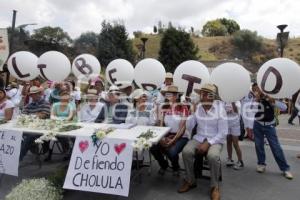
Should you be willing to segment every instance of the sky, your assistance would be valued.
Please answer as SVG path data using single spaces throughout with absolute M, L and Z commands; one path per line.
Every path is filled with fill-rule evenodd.
M 115 21 L 123 20 L 130 35 L 134 32 L 138 30 L 149 33 L 153 31 L 153 27 L 160 21 L 167 25 L 170 20 L 174 26 L 179 26 L 188 29 L 193 26 L 195 30 L 201 31 L 203 25 L 209 20 L 225 17 L 236 20 L 240 25 L 242 29 L 248 29 L 257 31 L 259 35 L 272 39 L 276 37 L 278 30 L 276 26 L 280 24 L 288 24 L 286 31 L 289 31 L 291 37 L 300 36 L 300 1 L 294 0 L 0 0 L 0 28 L 11 26 L 12 10 L 17 10 L 17 17 L 16 26 L 31 23 L 38 23 L 34 26 L 27 26 L 26 30 L 33 31 L 31 30 L 45 26 L 61 26 L 74 39 L 84 32 L 91 31 L 99 33 L 101 29 L 101 24 L 102 20 Z

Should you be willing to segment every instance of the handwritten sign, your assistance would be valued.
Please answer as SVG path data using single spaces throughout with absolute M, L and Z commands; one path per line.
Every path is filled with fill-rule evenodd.
M 1 130 L 0 133 L 0 174 L 6 174 L 16 176 L 18 176 L 19 158 L 20 154 L 20 150 L 22 138 L 22 132 L 18 131 L 6 130 Z
M 103 139 L 94 144 L 90 137 L 77 137 L 75 143 L 73 150 L 72 155 L 64 185 L 64 188 L 78 190 L 101 193 L 119 195 L 124 196 L 128 196 L 129 192 L 131 169 L 133 147 L 130 141 L 117 139 Z

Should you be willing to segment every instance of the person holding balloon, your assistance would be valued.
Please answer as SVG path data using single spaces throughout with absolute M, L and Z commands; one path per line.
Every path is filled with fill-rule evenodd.
M 238 106 L 240 102 L 228 103 L 226 101 L 225 105 L 225 109 L 227 114 L 228 120 L 228 126 L 227 145 L 227 149 L 228 157 L 226 165 L 229 167 L 233 167 L 236 171 L 244 167 L 244 163 L 242 159 L 242 153 L 239 144 L 239 137 L 241 133 L 240 128 L 240 118 L 238 110 Z M 232 146 L 233 146 L 235 150 L 237 155 L 238 160 L 235 164 L 232 158 Z
M 161 140 L 158 145 L 153 145 L 150 149 L 150 151 L 154 157 L 158 162 L 160 166 L 159 174 L 164 175 L 166 170 L 169 166 L 168 162 L 163 155 L 166 155 L 171 162 L 174 176 L 179 176 L 179 168 L 180 170 L 179 161 L 179 153 L 181 152 L 188 141 L 189 140 L 185 130 L 186 128 L 186 119 L 189 115 L 189 111 L 187 106 L 180 104 L 180 93 L 177 86 L 172 85 L 165 88 L 161 92 L 164 96 L 166 100 L 165 104 L 162 104 L 162 110 L 160 118 L 160 126 L 165 126 L 171 128 L 170 133 Z
M 276 132 L 275 125 L 275 121 L 274 110 L 275 106 L 282 110 L 286 110 L 286 105 L 278 101 L 263 93 L 256 83 L 253 86 L 253 91 L 255 95 L 257 113 L 255 114 L 254 131 L 255 147 L 258 161 L 257 170 L 258 173 L 264 173 L 266 169 L 265 155 L 265 151 L 264 147 L 265 143 L 264 139 L 267 138 L 269 144 L 274 157 L 280 169 L 283 173 L 283 176 L 288 179 L 293 179 L 293 175 L 290 171 L 290 167 L 287 162 L 283 151 L 278 139 Z

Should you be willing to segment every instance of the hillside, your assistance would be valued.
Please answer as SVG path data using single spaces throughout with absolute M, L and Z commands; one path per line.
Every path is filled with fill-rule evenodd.
M 208 61 L 212 61 L 228 59 L 235 59 L 234 46 L 230 42 L 230 37 L 192 37 L 194 43 L 198 46 L 199 52 L 200 60 Z M 149 34 L 142 36 L 148 38 L 146 45 L 146 57 L 158 58 L 158 54 L 160 47 L 161 35 Z M 287 46 L 284 52 L 284 56 L 289 58 L 299 63 L 300 63 L 300 38 L 290 38 Z M 276 40 L 265 39 L 263 42 L 267 48 L 276 51 Z M 255 71 L 259 68 L 259 64 L 250 63 L 246 63 L 247 67 L 252 66 L 250 70 Z M 134 38 L 133 41 L 134 46 L 138 52 L 136 45 L 141 44 L 140 38 Z

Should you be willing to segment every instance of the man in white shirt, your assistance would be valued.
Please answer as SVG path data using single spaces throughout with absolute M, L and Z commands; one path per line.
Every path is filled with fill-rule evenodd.
M 179 193 L 183 193 L 188 191 L 196 186 L 196 181 L 194 171 L 194 162 L 195 154 L 207 155 L 208 160 L 211 173 L 211 199 L 216 200 L 220 199 L 219 185 L 218 182 L 220 174 L 220 156 L 222 149 L 223 145 L 225 142 L 228 131 L 228 126 L 226 113 L 223 102 L 217 100 L 218 96 L 217 87 L 211 84 L 207 84 L 199 90 L 194 91 L 199 94 L 201 99 L 193 116 L 188 118 L 187 125 L 191 132 L 195 125 L 197 125 L 197 131 L 193 138 L 185 147 L 182 153 L 185 167 L 186 171 L 186 177 L 184 183 L 178 191 Z
M 82 122 L 95 122 L 99 114 L 105 105 L 103 103 L 99 102 L 99 97 L 97 94 L 97 90 L 95 89 L 88 89 L 87 91 L 86 98 L 87 102 L 83 104 L 82 108 L 81 106 L 79 117 L 81 118 L 79 120 Z

